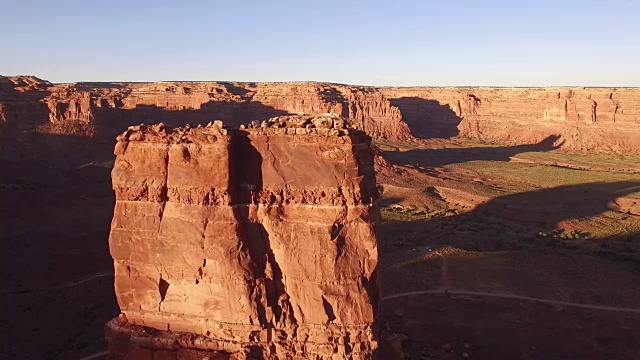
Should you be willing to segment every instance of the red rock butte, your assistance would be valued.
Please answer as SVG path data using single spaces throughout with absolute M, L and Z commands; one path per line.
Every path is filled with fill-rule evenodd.
M 121 315 L 106 325 L 111 359 L 155 359 L 161 357 L 184 359 L 202 355 L 214 359 L 371 359 L 377 346 L 375 325 L 378 300 L 376 227 L 379 221 L 378 195 L 369 136 L 346 125 L 343 118 L 333 115 L 318 116 L 281 116 L 238 130 L 223 129 L 220 121 L 196 128 L 170 128 L 160 125 L 131 127 L 117 139 L 112 180 L 116 201 L 109 242 L 115 268 L 115 289 Z

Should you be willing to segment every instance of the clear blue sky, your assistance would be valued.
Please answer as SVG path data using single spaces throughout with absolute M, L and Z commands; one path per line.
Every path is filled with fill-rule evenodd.
M 31 74 L 55 82 L 96 81 L 224 80 L 247 81 L 291 81 L 308 80 L 371 85 L 464 85 L 549 86 L 553 85 L 640 86 L 640 0 L 575 0 L 375 1 L 283 1 L 273 0 L 251 1 L 120 1 L 64 0 L 58 1 L 0 0 L 0 75 Z

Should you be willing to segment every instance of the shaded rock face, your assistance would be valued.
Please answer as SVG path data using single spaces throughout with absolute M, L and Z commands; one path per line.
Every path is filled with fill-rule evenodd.
M 110 137 L 134 124 L 162 122 L 170 126 L 176 126 L 205 124 L 212 120 L 223 120 L 227 126 L 237 126 L 248 121 L 266 119 L 274 116 L 331 113 L 336 113 L 348 119 L 357 128 L 363 130 L 373 137 L 397 140 L 405 140 L 411 137 L 398 109 L 391 106 L 388 100 L 373 88 L 321 83 L 234 83 L 200 82 L 122 83 L 84 83 L 55 85 L 35 78 L 20 77 L 10 78 L 0 76 L 0 121 L 17 124 L 35 121 L 46 126 L 44 131 L 58 133 L 70 132 L 77 135 L 94 135 L 100 132 Z M 44 107 L 45 112 L 35 113 L 19 112 L 8 119 L 3 108 L 8 104 L 15 104 L 14 88 L 19 88 L 32 95 L 28 99 L 32 106 Z M 28 102 L 24 97 L 18 103 Z
M 461 136 L 510 144 L 536 143 L 552 135 L 559 135 L 564 142 L 563 149 L 609 152 L 640 152 L 640 89 L 633 88 L 427 88 L 379 88 L 381 93 L 402 112 L 402 117 L 416 137 L 440 137 Z
M 119 324 L 110 324 L 107 331 L 113 359 L 122 358 L 134 345 L 121 343 L 127 327 L 138 326 L 176 333 L 197 335 L 201 340 L 188 346 L 196 349 L 223 352 L 238 358 L 370 358 L 376 345 L 373 327 L 378 302 L 376 229 L 379 213 L 370 137 L 360 131 L 346 128 L 342 117 L 279 117 L 243 130 L 225 130 L 216 123 L 203 128 L 170 130 L 161 125 L 134 127 L 118 137 L 112 179 L 116 202 L 110 237 L 110 246 L 115 268 L 115 290 L 123 316 Z M 154 343 L 165 344 L 157 337 Z
M 9 138 L 16 133 L 33 129 L 39 125 L 48 121 L 48 114 L 47 105 L 42 101 L 49 93 L 47 90 L 52 84 L 34 77 L 13 77 L 11 78 L 0 76 L 0 138 Z M 8 136 L 8 132 L 13 133 Z

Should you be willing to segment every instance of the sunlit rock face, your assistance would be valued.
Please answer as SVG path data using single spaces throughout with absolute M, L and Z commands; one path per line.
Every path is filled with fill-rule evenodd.
M 559 136 L 562 140 L 562 149 L 596 152 L 640 153 L 640 101 L 638 88 L 596 88 L 574 87 L 540 88 L 450 87 L 417 87 L 395 88 L 390 87 L 377 89 L 392 105 L 399 108 L 402 114 L 402 120 L 408 124 L 412 134 L 418 137 L 441 137 L 460 136 L 514 145 L 537 143 L 550 136 Z
M 214 119 L 224 120 L 226 126 L 235 126 L 252 121 L 287 115 L 319 115 L 325 113 L 336 113 L 348 119 L 354 127 L 364 131 L 372 137 L 393 140 L 409 140 L 411 136 L 399 110 L 374 88 L 315 82 L 265 83 L 194 82 L 124 83 L 87 83 L 55 84 L 33 77 L 5 77 L 0 74 L 0 124 L 5 123 L 21 129 L 37 127 L 40 132 L 70 135 L 109 137 L 131 125 L 162 122 L 170 126 L 203 125 Z
M 376 346 L 374 323 L 378 301 L 376 229 L 379 213 L 370 137 L 362 132 L 348 128 L 341 117 L 327 115 L 319 117 L 284 116 L 238 130 L 225 130 L 217 123 L 205 127 L 169 129 L 161 125 L 133 127 L 118 137 L 112 180 L 116 199 L 109 244 L 115 267 L 115 290 L 122 315 L 106 326 L 112 359 L 123 358 L 135 350 L 147 354 L 161 349 L 175 351 L 179 348 L 210 352 L 211 357 L 292 359 L 371 358 Z M 186 333 L 198 341 L 173 341 L 171 335 L 183 340 Z
M 415 138 L 448 137 L 459 136 L 513 145 L 537 143 L 551 136 L 559 136 L 563 150 L 591 152 L 640 153 L 640 89 L 633 88 L 553 87 L 546 88 L 466 87 L 372 87 L 313 82 L 264 83 L 212 82 L 93 83 L 54 84 L 31 76 L 6 77 L 0 75 L 0 142 L 34 130 L 40 133 L 94 137 L 96 147 L 133 124 L 162 122 L 170 126 L 203 125 L 214 119 L 224 120 L 226 126 L 237 126 L 247 122 L 278 116 L 335 113 L 349 120 L 353 127 L 364 131 L 373 138 L 395 141 L 411 141 Z

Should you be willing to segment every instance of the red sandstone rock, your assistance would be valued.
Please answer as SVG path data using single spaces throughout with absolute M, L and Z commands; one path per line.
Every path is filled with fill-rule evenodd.
M 379 88 L 380 92 L 402 111 L 403 120 L 409 124 L 413 133 L 418 136 L 450 136 L 458 134 L 462 136 L 511 144 L 537 143 L 549 136 L 559 135 L 564 142 L 562 147 L 566 149 L 594 151 L 640 152 L 640 102 L 637 88 L 423 88 Z
M 225 130 L 214 124 L 201 128 L 170 130 L 160 125 L 133 127 L 119 137 L 115 150 L 116 158 L 112 176 L 116 199 L 110 242 L 116 272 L 115 287 L 119 305 L 129 324 L 140 325 L 165 331 L 194 334 L 203 337 L 203 343 L 194 345 L 196 349 L 224 351 L 240 358 L 246 353 L 272 358 L 286 359 L 301 356 L 308 358 L 370 358 L 376 343 L 373 328 L 378 298 L 376 278 L 377 251 L 375 229 L 379 214 L 370 138 L 360 131 L 346 128 L 344 118 L 328 115 L 321 117 L 280 117 L 240 130 Z
M 512 144 L 526 144 L 537 143 L 551 135 L 560 135 L 565 149 L 603 152 L 625 152 L 640 153 L 640 105 L 637 88 L 433 88 L 429 87 L 399 88 L 387 87 L 379 88 L 308 82 L 288 83 L 228 83 L 206 82 L 118 83 L 85 83 L 54 85 L 34 77 L 0 77 L 0 124 L 17 127 L 21 130 L 38 128 L 40 132 L 82 135 L 116 134 L 132 124 L 161 122 L 173 126 L 205 124 L 216 119 L 223 120 L 227 126 L 237 126 L 248 121 L 287 115 L 334 113 L 347 118 L 352 125 L 379 139 L 410 140 L 412 134 L 418 137 L 442 137 L 461 136 Z
M 184 82 L 148 83 L 86 83 L 55 85 L 43 81 L 24 90 L 40 97 L 42 104 L 48 108 L 39 114 L 29 114 L 30 120 L 16 114 L 14 121 L 35 121 L 40 124 L 45 124 L 48 132 L 60 133 L 68 129 L 93 134 L 95 128 L 121 131 L 128 126 L 145 122 L 150 123 L 161 122 L 173 126 L 204 124 L 217 119 L 223 120 L 227 126 L 237 126 L 250 120 L 259 120 L 282 115 L 291 115 L 335 113 L 347 118 L 357 128 L 362 129 L 375 138 L 387 138 L 397 140 L 405 140 L 411 138 L 406 124 L 402 123 L 400 111 L 394 107 L 375 89 L 323 83 L 246 83 Z M 8 84 L 0 89 L 0 104 L 14 101 L 7 94 L 14 92 L 14 88 L 26 82 L 21 78 L 10 78 L 0 77 L 0 81 Z M 39 99 L 30 101 L 37 106 Z
M 47 122 L 48 113 L 46 109 L 46 104 L 41 100 L 48 95 L 47 88 L 53 85 L 52 84 L 34 77 L 6 77 L 0 76 L 0 125 L 4 125 L 0 129 L 0 135 L 5 135 L 6 131 L 15 129 L 17 132 L 29 130 L 33 130 L 38 125 Z

